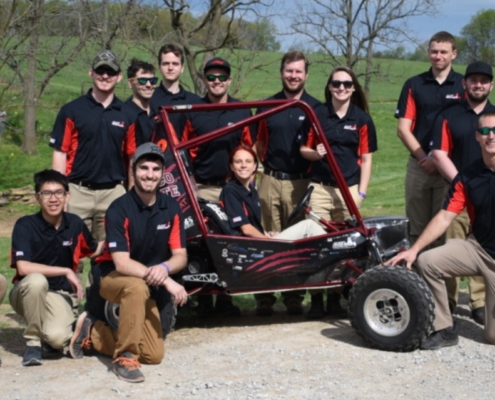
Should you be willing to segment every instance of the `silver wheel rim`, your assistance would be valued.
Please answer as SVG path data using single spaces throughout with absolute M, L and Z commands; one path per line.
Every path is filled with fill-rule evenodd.
M 375 332 L 383 336 L 389 337 L 393 337 L 398 335 L 405 331 L 410 322 L 411 316 L 409 307 L 404 297 L 394 290 L 388 289 L 378 289 L 369 294 L 364 303 L 364 317 L 369 327 Z

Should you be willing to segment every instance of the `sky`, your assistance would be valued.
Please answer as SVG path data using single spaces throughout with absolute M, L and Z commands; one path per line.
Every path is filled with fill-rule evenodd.
M 415 36 L 422 42 L 428 40 L 434 33 L 444 30 L 449 32 L 455 35 L 459 35 L 462 28 L 469 23 L 472 17 L 479 11 L 485 9 L 495 9 L 495 0 L 443 0 L 438 7 L 440 12 L 437 16 L 422 16 L 410 18 L 408 22 L 409 27 L 415 32 Z M 282 36 L 278 38 L 282 46 L 282 50 L 286 50 L 297 38 L 293 37 Z M 286 20 L 274 18 L 273 22 L 283 31 Z M 289 6 L 290 3 L 295 4 L 298 0 L 284 0 L 285 5 Z M 415 46 L 413 45 L 407 50 L 413 50 Z M 405 42 L 404 47 L 409 48 Z M 274 0 L 277 2 L 281 0 Z

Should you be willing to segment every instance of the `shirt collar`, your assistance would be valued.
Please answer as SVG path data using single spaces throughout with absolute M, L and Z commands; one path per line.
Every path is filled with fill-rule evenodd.
M 39 212 L 35 214 L 38 219 L 43 231 L 55 230 L 55 227 L 43 218 L 42 211 L 40 210 Z M 64 230 L 69 227 L 67 219 L 66 214 L 65 212 L 62 212 L 62 219 L 61 223 L 59 227 L 56 231 L 60 231 Z
M 96 107 L 98 106 L 102 107 L 102 104 L 97 101 L 96 100 L 92 95 L 92 88 L 90 88 L 87 93 L 86 97 L 90 103 L 91 108 L 92 107 Z M 115 94 L 114 95 L 112 101 L 107 108 L 111 108 L 115 109 L 120 110 L 123 103 L 119 100 Z

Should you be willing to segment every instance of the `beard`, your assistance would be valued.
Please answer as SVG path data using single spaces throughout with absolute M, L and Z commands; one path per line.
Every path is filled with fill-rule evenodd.
M 489 91 L 488 93 L 484 93 L 479 95 L 475 95 L 475 94 L 468 91 L 467 90 L 467 95 L 470 101 L 477 104 L 483 103 L 488 97 L 489 95 Z
M 292 87 L 288 86 L 286 81 L 283 78 L 282 80 L 283 88 L 287 93 L 296 94 L 302 92 L 303 88 L 304 90 L 305 81 L 301 81 L 296 87 Z
M 136 179 L 134 183 L 135 185 L 137 190 L 142 193 L 150 194 L 157 193 L 160 181 L 161 180 L 153 181 L 146 180 L 146 182 L 152 182 L 155 184 L 151 185 L 147 185 L 146 187 L 144 186 L 142 181 L 138 179 Z

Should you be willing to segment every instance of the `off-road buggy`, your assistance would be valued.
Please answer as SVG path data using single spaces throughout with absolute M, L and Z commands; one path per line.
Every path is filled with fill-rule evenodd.
M 168 158 L 164 173 L 165 191 L 177 199 L 184 213 L 187 242 L 188 264 L 179 277 L 190 294 L 226 294 L 233 295 L 320 288 L 343 287 L 348 294 L 348 310 L 352 326 L 368 345 L 384 350 L 409 351 L 418 348 L 422 339 L 430 332 L 434 315 L 434 303 L 427 285 L 416 273 L 401 267 L 391 267 L 384 265 L 388 259 L 409 246 L 406 217 L 395 216 L 362 218 L 350 193 L 314 112 L 306 103 L 295 100 L 276 100 L 272 101 L 165 107 L 160 110 L 165 138 L 161 142 Z M 305 112 L 318 138 L 327 150 L 327 159 L 352 218 L 343 222 L 326 221 L 314 214 L 308 206 L 311 190 L 306 192 L 289 219 L 294 220 L 303 212 L 319 220 L 328 234 L 290 242 L 273 239 L 258 239 L 241 236 L 230 228 L 225 214 L 220 205 L 198 198 L 193 172 L 189 161 L 188 150 L 258 122 L 262 119 L 291 107 L 299 107 Z M 255 108 L 269 108 L 249 118 L 178 145 L 170 128 L 168 114 L 178 112 L 204 112 L 218 109 Z M 117 317 L 116 305 L 107 305 L 107 318 L 114 321 Z

